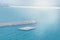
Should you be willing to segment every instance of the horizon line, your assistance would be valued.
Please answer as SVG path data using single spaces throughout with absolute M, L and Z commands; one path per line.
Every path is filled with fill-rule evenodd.
M 19 8 L 40 8 L 45 9 L 43 8 L 52 9 L 60 9 L 60 7 L 48 6 L 45 7 L 41 6 L 10 6 L 8 7 Z

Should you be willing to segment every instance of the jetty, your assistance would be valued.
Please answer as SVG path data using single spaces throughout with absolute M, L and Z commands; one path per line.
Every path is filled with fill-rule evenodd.
M 0 24 L 0 27 L 11 26 L 18 26 L 26 24 L 35 24 L 37 22 L 34 20 L 32 21 L 26 21 L 22 22 L 10 23 Z

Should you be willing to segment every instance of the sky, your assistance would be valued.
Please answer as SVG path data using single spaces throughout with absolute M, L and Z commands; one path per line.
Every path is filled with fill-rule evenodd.
M 14 5 L 27 6 L 48 6 L 46 5 L 51 6 L 60 6 L 60 0 L 0 0 L 0 4 L 5 4 Z

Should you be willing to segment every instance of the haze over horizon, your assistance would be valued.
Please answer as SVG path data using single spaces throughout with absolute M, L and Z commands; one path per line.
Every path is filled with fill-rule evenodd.
M 60 3 L 59 5 L 60 1 L 60 0 L 0 0 L 0 5 L 7 4 L 11 5 L 15 5 L 26 6 L 48 6 L 46 5 L 51 6 L 59 6 L 60 8 Z

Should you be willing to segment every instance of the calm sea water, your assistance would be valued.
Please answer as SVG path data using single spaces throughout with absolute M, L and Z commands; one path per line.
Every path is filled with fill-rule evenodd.
M 0 8 L 0 24 L 8 23 L 19 22 L 23 21 L 36 20 L 37 22 L 37 24 L 33 25 L 26 25 L 16 26 L 12 26 L 1 28 L 0 29 L 0 40 L 60 40 L 60 10 L 58 9 L 39 9 L 35 8 L 37 9 L 31 8 Z M 36 28 L 35 30 L 27 31 L 23 31 L 17 29 L 21 27 L 26 27 L 24 26 L 32 26 Z

